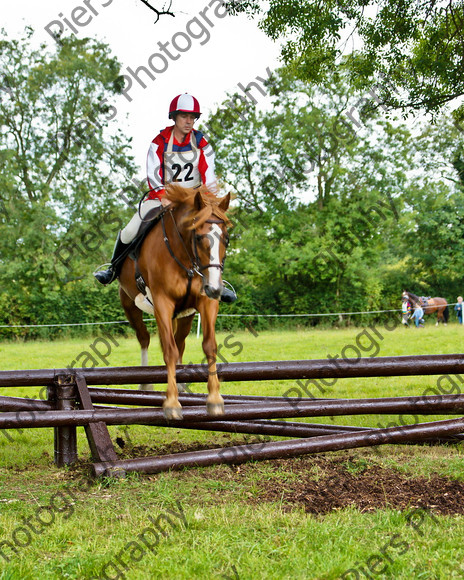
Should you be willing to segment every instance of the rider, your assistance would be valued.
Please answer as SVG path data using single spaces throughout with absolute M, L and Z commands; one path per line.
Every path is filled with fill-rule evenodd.
M 169 117 L 175 124 L 165 128 L 152 142 L 148 151 L 147 166 L 147 176 L 149 188 L 148 196 L 141 206 L 140 212 L 136 213 L 128 224 L 118 235 L 110 266 L 107 270 L 99 271 L 94 273 L 95 278 L 104 285 L 112 283 L 119 274 L 129 245 L 136 237 L 143 219 L 149 210 L 169 204 L 165 197 L 165 184 L 176 183 L 183 187 L 198 187 L 203 184 L 214 194 L 217 190 L 217 182 L 214 169 L 214 153 L 211 146 L 200 131 L 193 129 L 194 122 L 201 116 L 199 101 L 190 94 L 185 93 L 175 97 L 170 104 Z M 233 302 L 237 298 L 234 292 L 224 287 L 221 298 L 225 302 Z

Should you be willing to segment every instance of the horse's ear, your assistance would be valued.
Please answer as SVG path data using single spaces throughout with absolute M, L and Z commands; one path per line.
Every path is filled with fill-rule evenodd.
M 230 202 L 230 193 L 229 193 L 224 197 L 223 197 L 218 205 L 218 206 L 222 211 L 226 212 L 229 206 Z
M 195 196 L 194 202 L 194 206 L 195 210 L 199 211 L 205 207 L 205 203 L 203 199 L 202 194 L 199 192 L 197 192 Z

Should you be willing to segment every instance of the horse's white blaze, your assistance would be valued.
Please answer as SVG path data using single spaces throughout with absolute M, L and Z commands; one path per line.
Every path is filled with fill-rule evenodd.
M 222 232 L 218 224 L 213 224 L 209 236 L 208 236 L 211 241 L 210 254 L 210 264 L 215 264 L 216 266 L 209 268 L 208 282 L 211 287 L 216 290 L 220 288 L 221 284 L 221 272 L 217 265 L 220 264 L 220 248 Z

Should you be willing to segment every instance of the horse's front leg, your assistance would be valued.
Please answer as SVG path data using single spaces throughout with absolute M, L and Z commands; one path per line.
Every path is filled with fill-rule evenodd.
M 193 314 L 187 317 L 179 318 L 173 321 L 173 327 L 175 340 L 179 353 L 179 357 L 177 363 L 178 365 L 182 364 L 183 355 L 185 347 L 185 341 L 191 329 L 193 320 L 195 315 Z M 188 388 L 187 383 L 177 383 L 178 393 L 183 393 L 187 392 Z
M 179 352 L 175 341 L 172 324 L 172 317 L 173 309 L 166 304 L 160 306 L 158 302 L 155 311 L 155 315 L 158 327 L 159 336 L 162 348 L 167 371 L 167 385 L 166 398 L 163 404 L 164 416 L 169 420 L 178 420 L 182 419 L 182 410 L 181 405 L 178 400 L 178 391 L 176 381 L 176 363 L 179 356 Z
M 209 415 L 224 415 L 224 401 L 219 392 L 220 386 L 217 374 L 216 358 L 217 352 L 217 345 L 215 335 L 215 324 L 219 307 L 218 301 L 205 298 L 204 307 L 200 309 L 203 337 L 202 347 L 206 357 L 208 366 L 208 384 L 207 411 Z

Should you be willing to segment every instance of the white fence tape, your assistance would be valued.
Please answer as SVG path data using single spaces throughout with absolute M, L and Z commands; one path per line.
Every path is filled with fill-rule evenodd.
M 259 317 L 270 318 L 311 317 L 342 316 L 372 314 L 389 313 L 402 311 L 402 309 L 387 309 L 385 310 L 364 311 L 350 312 L 320 313 L 284 314 L 218 314 L 218 317 L 228 317 L 245 318 L 249 317 L 254 318 Z M 0 325 L 0 328 L 10 329 L 17 328 L 35 328 L 58 327 L 87 326 L 91 326 L 115 324 L 128 324 L 128 320 L 122 320 L 120 321 L 108 321 L 94 322 L 72 323 L 50 324 L 9 325 Z M 200 317 L 198 314 L 198 329 L 200 324 Z M 155 318 L 151 318 L 149 319 L 144 319 L 145 323 Z M 457 303 L 449 303 L 448 306 L 452 306 Z

